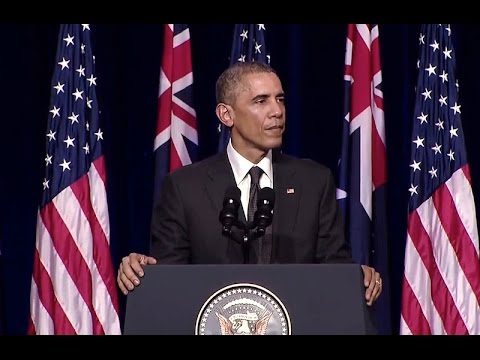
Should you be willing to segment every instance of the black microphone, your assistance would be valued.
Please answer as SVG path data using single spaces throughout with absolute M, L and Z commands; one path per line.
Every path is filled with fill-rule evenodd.
M 257 228 L 257 232 L 256 236 L 263 236 L 266 228 L 272 224 L 273 216 L 273 210 L 275 202 L 275 194 L 273 189 L 269 187 L 264 187 L 259 190 L 257 204 L 257 209 L 254 215 L 254 223 Z
M 222 225 L 222 233 L 225 235 L 231 235 L 232 230 L 232 226 L 238 224 L 238 212 L 239 210 L 241 193 L 239 188 L 235 186 L 231 186 L 226 190 L 223 202 L 223 207 L 219 215 L 219 220 Z

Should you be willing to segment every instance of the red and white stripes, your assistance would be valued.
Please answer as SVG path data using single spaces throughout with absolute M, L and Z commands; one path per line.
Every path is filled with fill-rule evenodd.
M 405 262 L 405 270 L 403 282 L 402 309 L 400 334 L 480 334 L 480 273 L 479 244 L 474 203 L 468 164 L 454 173 L 452 177 L 442 185 L 423 203 L 409 215 Z
M 37 233 L 31 293 L 31 322 L 29 328 L 29 334 L 120 334 L 119 307 L 117 298 L 115 276 L 112 268 L 109 241 L 110 234 L 105 186 L 105 171 L 103 156 L 96 160 L 85 175 L 59 193 L 55 198 L 39 211 L 37 221 Z

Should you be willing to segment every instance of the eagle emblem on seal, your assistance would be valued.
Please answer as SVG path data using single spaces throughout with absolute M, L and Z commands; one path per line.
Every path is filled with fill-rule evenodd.
M 226 287 L 218 291 L 209 298 L 204 304 L 197 318 L 195 333 L 202 335 L 287 335 L 291 333 L 291 328 L 289 316 L 284 306 L 278 298 L 268 290 L 257 285 L 251 284 L 235 284 Z
M 215 313 L 218 319 L 222 335 L 265 335 L 268 327 L 268 323 L 272 315 L 272 313 L 268 311 L 264 311 L 260 313 L 248 311 L 242 312 L 240 311 L 233 314 L 227 318 L 227 317 L 222 314 L 217 312 Z

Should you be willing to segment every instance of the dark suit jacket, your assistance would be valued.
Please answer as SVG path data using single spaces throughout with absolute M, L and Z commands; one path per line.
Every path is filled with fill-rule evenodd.
M 159 205 L 153 210 L 152 225 L 152 242 L 151 255 L 157 259 L 158 263 L 169 264 L 182 264 L 243 263 L 242 246 L 223 235 L 219 215 L 222 208 L 224 195 L 227 188 L 236 185 L 234 177 L 226 152 L 184 167 L 168 175 L 164 180 Z M 345 242 L 342 220 L 335 197 L 335 185 L 331 172 L 324 166 L 310 160 L 298 159 L 274 151 L 273 160 L 273 168 L 275 199 L 274 214 L 272 227 L 273 237 L 271 263 L 297 263 L 352 262 L 350 250 Z

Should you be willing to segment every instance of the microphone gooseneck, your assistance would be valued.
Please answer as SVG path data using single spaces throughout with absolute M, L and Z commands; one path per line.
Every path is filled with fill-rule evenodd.
M 274 190 L 268 187 L 265 187 L 259 190 L 257 205 L 257 209 L 254 215 L 254 224 L 256 228 L 256 237 L 264 236 L 266 228 L 272 224 L 273 216 L 273 210 L 275 202 L 275 195 Z
M 240 204 L 240 191 L 237 186 L 233 186 L 226 189 L 223 203 L 223 207 L 219 215 L 219 219 L 222 225 L 222 232 L 225 236 L 231 234 L 232 228 L 238 221 L 238 212 Z
M 244 263 L 249 263 L 249 248 L 251 241 L 265 235 L 266 228 L 272 224 L 273 216 L 273 210 L 275 202 L 275 194 L 272 188 L 268 187 L 261 188 L 258 193 L 257 209 L 254 215 L 253 221 L 245 223 L 238 219 L 239 208 L 241 203 L 240 199 L 241 195 L 240 189 L 235 186 L 230 186 L 225 192 L 222 209 L 219 214 L 219 220 L 222 225 L 222 234 L 242 245 Z M 237 230 L 232 229 L 237 227 Z

